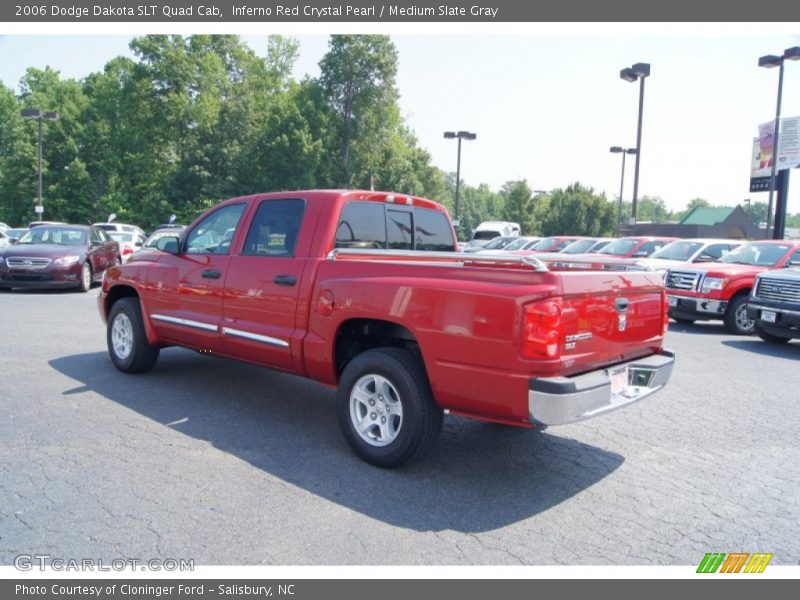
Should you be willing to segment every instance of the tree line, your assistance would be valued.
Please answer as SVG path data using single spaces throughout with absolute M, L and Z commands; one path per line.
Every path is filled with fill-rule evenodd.
M 103 221 L 113 212 L 119 221 L 151 227 L 175 214 L 180 222 L 191 222 L 201 211 L 225 198 L 258 192 L 301 189 L 352 188 L 389 190 L 435 199 L 454 211 L 455 176 L 436 167 L 400 114 L 396 81 L 398 52 L 388 35 L 331 36 L 318 76 L 295 80 L 291 74 L 300 49 L 296 39 L 270 35 L 262 57 L 234 35 L 148 36 L 131 40 L 132 57 L 113 57 L 101 71 L 78 80 L 62 78 L 54 69 L 28 69 L 16 90 L 0 84 L 0 221 L 20 226 L 33 219 L 38 176 L 36 121 L 22 119 L 21 110 L 34 108 L 59 112 L 60 120 L 44 122 L 43 193 L 46 219 L 80 223 Z M 525 234 L 554 234 L 613 235 L 616 230 L 616 201 L 579 183 L 543 194 L 532 192 L 526 180 L 508 182 L 497 192 L 485 185 L 461 185 L 459 238 L 466 239 L 481 221 L 499 219 L 520 222 Z M 660 198 L 641 198 L 638 205 L 638 219 L 658 221 L 672 216 Z

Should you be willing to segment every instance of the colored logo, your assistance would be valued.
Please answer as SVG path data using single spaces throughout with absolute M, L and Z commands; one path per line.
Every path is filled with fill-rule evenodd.
M 773 556 L 773 553 L 707 553 L 704 557 L 697 569 L 696 573 L 763 573 Z

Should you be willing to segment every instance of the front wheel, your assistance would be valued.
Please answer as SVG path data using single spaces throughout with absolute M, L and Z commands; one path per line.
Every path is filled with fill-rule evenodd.
M 756 333 L 763 341 L 776 344 L 782 344 L 790 342 L 790 338 L 780 336 L 771 334 L 764 330 L 756 324 L 755 331 Z
M 383 468 L 396 468 L 420 457 L 434 445 L 442 428 L 444 411 L 435 404 L 423 363 L 420 359 L 404 349 L 386 347 L 367 351 L 354 358 L 346 367 L 342 375 L 337 394 L 337 407 L 340 426 L 347 441 L 358 456 L 367 462 Z
M 155 364 L 159 355 L 159 348 L 149 344 L 146 335 L 139 300 L 132 297 L 127 297 L 119 300 L 114 304 L 109 314 L 107 330 L 107 343 L 110 356 L 113 363 L 119 370 L 128 373 L 140 373 L 150 370 Z
M 750 335 L 754 333 L 755 329 L 755 320 L 751 319 L 747 314 L 748 295 L 740 295 L 733 298 L 729 303 L 726 310 L 724 318 L 725 328 L 731 333 L 741 335 Z
M 93 280 L 93 274 L 91 266 L 87 261 L 82 266 L 80 274 L 78 289 L 81 292 L 87 292 L 90 290 Z

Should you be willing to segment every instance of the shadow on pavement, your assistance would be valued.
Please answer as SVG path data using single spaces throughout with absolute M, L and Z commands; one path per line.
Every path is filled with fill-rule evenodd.
M 155 370 L 145 375 L 127 375 L 116 371 L 105 352 L 66 356 L 49 362 L 55 370 L 81 383 L 63 393 L 67 395 L 94 392 L 182 433 L 206 441 L 272 475 L 367 516 L 397 526 L 423 531 L 479 532 L 497 529 L 533 516 L 559 504 L 598 482 L 621 466 L 624 457 L 593 446 L 547 433 L 488 424 L 449 416 L 437 447 L 424 459 L 400 470 L 386 471 L 365 464 L 352 454 L 338 429 L 333 391 L 304 379 L 224 359 L 203 356 L 191 351 L 173 348 L 163 351 Z
M 757 337 L 751 338 L 744 338 L 740 340 L 726 340 L 721 343 L 730 347 L 749 351 L 758 354 L 775 357 L 795 359 L 800 358 L 800 344 L 790 342 L 783 344 L 778 344 L 765 342 Z

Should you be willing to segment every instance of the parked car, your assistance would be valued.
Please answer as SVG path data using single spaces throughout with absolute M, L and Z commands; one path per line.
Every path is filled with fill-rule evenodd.
M 4 231 L 5 235 L 8 237 L 9 243 L 13 244 L 18 242 L 18 240 L 30 229 L 26 228 L 10 228 Z
M 127 232 L 109 231 L 108 234 L 111 238 L 119 243 L 121 256 L 123 261 L 127 260 L 132 254 L 143 246 L 146 240 L 145 236 L 143 234 L 135 232 Z
M 494 252 L 503 251 L 505 248 L 518 239 L 518 237 L 504 236 L 497 237 L 489 241 L 485 246 L 479 248 L 475 248 L 466 251 L 481 252 Z
M 0 232 L 2 232 L 8 229 L 10 229 L 10 226 L 5 223 L 1 222 L 0 223 Z
M 94 223 L 93 226 L 98 227 L 109 233 L 113 232 L 126 233 L 136 233 L 146 238 L 146 235 L 143 229 L 135 225 L 113 222 L 109 223 Z
M 649 256 L 669 243 L 674 241 L 678 238 L 666 237 L 658 237 L 645 236 L 641 237 L 626 237 L 618 239 L 614 241 L 597 251 L 597 254 L 603 255 L 614 256 L 622 258 L 644 258 Z
M 791 268 L 769 271 L 758 274 L 750 294 L 747 307 L 747 316 L 755 322 L 755 332 L 762 340 L 772 343 L 785 343 L 792 339 L 800 338 L 800 257 L 794 257 L 788 264 Z
M 514 237 L 519 236 L 521 229 L 520 225 L 514 222 L 498 221 L 486 221 L 479 224 L 474 231 L 465 251 L 470 252 L 485 246 L 489 241 L 501 236 Z
M 541 237 L 527 236 L 523 236 L 517 238 L 503 249 L 504 252 L 511 252 L 519 250 L 525 250 L 529 248 L 535 244 L 542 239 Z
M 780 268 L 792 262 L 800 262 L 800 241 L 780 240 L 764 240 L 744 244 L 726 254 L 717 262 L 669 268 L 665 282 L 670 304 L 669 314 L 675 321 L 688 324 L 698 320 L 723 320 L 727 331 L 737 334 L 752 334 L 755 330 L 755 321 L 748 315 L 747 304 L 756 276 L 762 272 Z
M 526 251 L 535 252 L 548 252 L 546 253 L 558 252 L 573 242 L 574 242 L 580 238 L 577 236 L 550 236 L 542 239 L 527 248 Z
M 637 259 L 636 262 L 649 269 L 660 272 L 665 278 L 667 270 L 671 267 L 677 267 L 679 263 L 699 263 L 716 261 L 733 249 L 739 246 L 743 242 L 726 239 L 699 239 L 684 239 L 676 240 L 664 246 L 646 258 Z
M 568 254 L 572 255 L 577 254 L 590 254 L 598 251 L 615 239 L 611 238 L 597 238 L 588 237 L 577 239 L 568 244 L 561 249 L 557 251 L 560 254 Z
M 338 389 L 336 400 L 340 425 L 348 443 L 361 458 L 380 467 L 397 467 L 419 456 L 432 446 L 441 430 L 444 410 L 465 416 L 524 427 L 570 423 L 614 410 L 657 392 L 669 379 L 675 355 L 661 346 L 667 326 L 666 299 L 660 277 L 651 273 L 573 273 L 569 277 L 547 270 L 539 260 L 522 257 L 455 253 L 455 232 L 444 207 L 428 200 L 378 192 L 342 191 L 296 191 L 234 198 L 206 211 L 180 236 L 161 238 L 157 250 L 143 250 L 104 278 L 98 301 L 101 315 L 107 324 L 107 344 L 112 363 L 122 372 L 135 373 L 152 369 L 163 346 L 180 345 L 309 377 Z M 211 230 L 222 240 L 215 248 L 205 244 Z M 363 249 L 367 243 L 380 249 Z
M 73 287 L 85 292 L 89 290 L 93 282 L 99 281 L 110 266 L 120 264 L 119 246 L 102 229 L 83 225 L 41 225 L 32 229 L 20 238 L 18 243 L 0 250 L 0 288 L 46 288 Z

